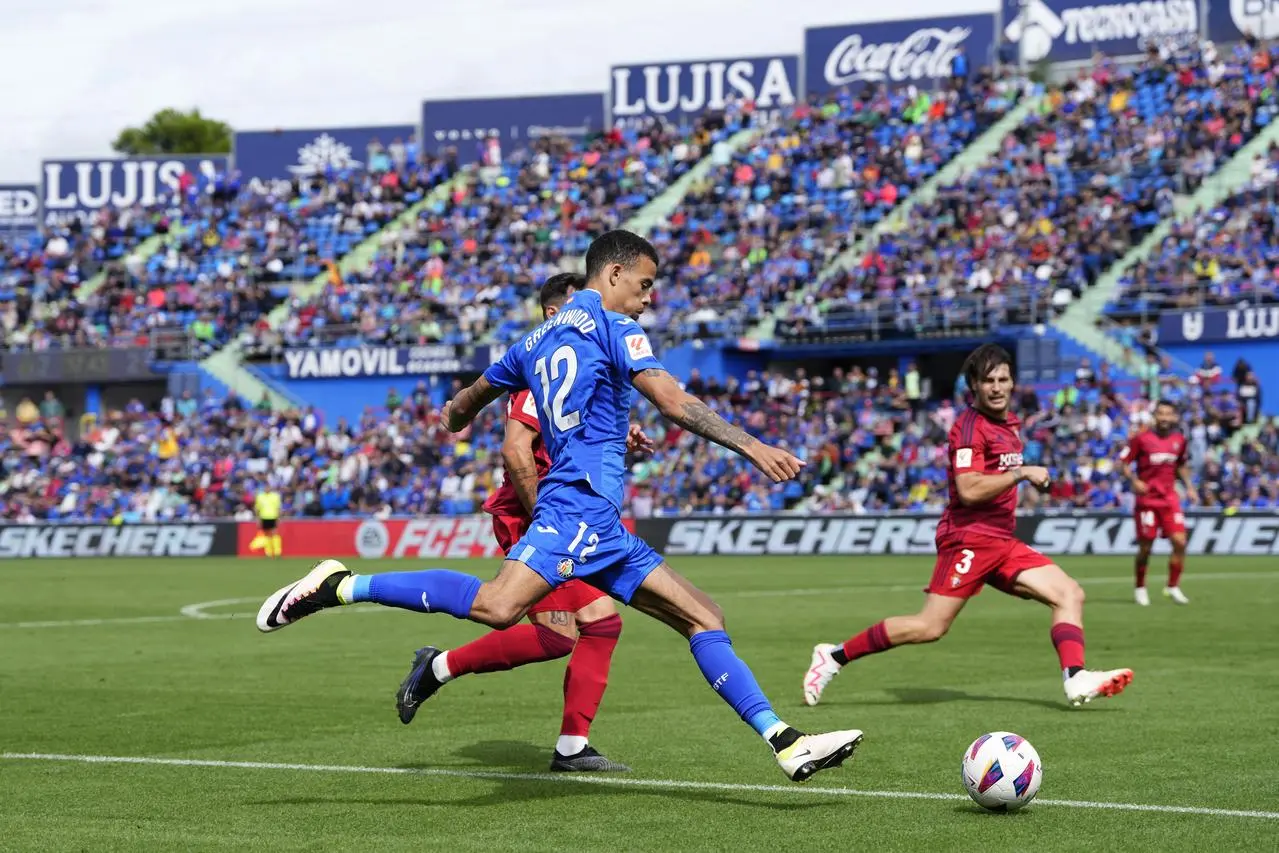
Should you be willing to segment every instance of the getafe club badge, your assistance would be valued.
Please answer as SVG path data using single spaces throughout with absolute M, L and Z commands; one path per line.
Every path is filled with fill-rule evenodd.
M 570 559 L 565 559 L 560 561 L 557 567 L 557 574 L 563 579 L 568 579 L 573 575 L 574 569 L 574 562 Z

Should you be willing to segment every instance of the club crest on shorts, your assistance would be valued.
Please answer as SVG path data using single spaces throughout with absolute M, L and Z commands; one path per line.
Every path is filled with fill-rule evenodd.
M 572 559 L 562 559 L 557 566 L 557 574 L 563 579 L 568 579 L 573 575 L 574 569 L 574 565 Z

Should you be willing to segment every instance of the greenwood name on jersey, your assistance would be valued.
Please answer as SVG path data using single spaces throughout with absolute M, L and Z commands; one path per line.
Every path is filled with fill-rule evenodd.
M 542 438 L 553 462 L 539 489 L 539 497 L 574 484 L 585 485 L 590 491 L 609 502 L 620 513 L 622 505 L 624 461 L 633 389 L 630 381 L 636 371 L 664 368 L 654 355 L 648 337 L 632 318 L 603 309 L 601 294 L 593 289 L 576 292 L 560 311 L 514 344 L 501 359 L 486 370 L 484 376 L 492 386 L 514 392 L 529 388 L 537 409 Z

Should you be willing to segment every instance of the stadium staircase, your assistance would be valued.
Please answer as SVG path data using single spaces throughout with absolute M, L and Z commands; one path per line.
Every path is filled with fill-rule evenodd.
M 675 212 L 692 187 L 708 175 L 715 165 L 715 153 L 704 157 L 662 193 L 635 212 L 633 216 L 620 226 L 624 229 L 645 236 Z M 721 156 L 731 157 L 757 139 L 763 133 L 763 128 L 751 127 L 738 132 L 723 142 L 728 147 L 720 150 Z M 524 304 L 530 318 L 540 313 L 535 297 L 530 295 Z M 482 345 L 491 345 L 498 342 L 496 327 L 478 343 Z M 572 270 L 579 273 L 584 272 L 585 258 L 579 257 L 572 260 L 571 265 Z
M 200 368 L 217 383 L 250 400 L 260 400 L 265 394 L 277 410 L 304 406 L 306 402 L 268 379 L 265 375 L 242 361 L 240 342 L 234 341 L 200 363 Z M 706 176 L 714 166 L 715 153 L 704 157 L 664 192 L 639 210 L 623 227 L 644 234 L 673 212 L 694 184 Z M 468 178 L 460 176 L 436 188 L 421 201 L 411 207 L 381 230 L 373 234 L 338 261 L 339 270 L 344 273 L 365 267 L 375 254 L 387 229 L 409 226 L 425 210 L 444 201 L 452 190 L 456 181 Z M 322 290 L 327 280 L 326 273 L 292 289 L 291 297 L 305 300 Z M 760 129 L 751 128 L 737 132 L 727 140 L 729 157 L 759 136 Z M 268 321 L 274 326 L 284 319 L 288 309 L 287 301 L 268 314 Z
M 265 395 L 270 401 L 273 409 L 279 410 L 302 407 L 306 402 L 269 381 L 242 361 L 240 340 L 234 340 L 199 363 L 199 368 L 220 385 L 246 399 L 257 402 Z M 382 228 L 372 234 L 336 262 L 339 270 L 343 275 L 366 266 L 376 253 L 387 230 L 410 226 L 425 209 L 444 203 L 459 176 L 436 187 L 424 197 Z M 309 281 L 295 285 L 290 292 L 290 297 L 270 312 L 266 317 L 273 327 L 278 326 L 288 313 L 290 302 L 295 298 L 305 301 L 322 290 L 328 280 L 328 272 L 323 272 Z
M 863 235 L 855 244 L 832 260 L 817 276 L 815 284 L 819 285 L 840 272 L 854 267 L 869 247 L 873 246 L 880 236 L 901 227 L 911 209 L 934 198 L 941 187 L 954 183 L 967 171 L 977 168 L 998 150 L 1005 136 L 1016 128 L 1039 102 L 1038 97 L 1028 97 L 995 123 L 911 194 L 905 197 L 890 212 Z M 784 303 L 778 306 L 748 333 L 748 337 L 760 340 L 771 339 L 777 320 L 787 315 L 788 304 Z M 790 304 L 803 300 L 808 292 L 804 289 L 790 294 Z
M 123 262 L 134 256 L 144 264 L 153 256 L 164 248 L 170 240 L 184 237 L 189 226 L 174 223 L 168 233 L 154 235 L 144 240 L 122 256 L 103 264 L 102 269 L 81 284 L 74 293 L 74 298 L 82 303 L 99 290 L 105 282 L 108 268 L 112 264 Z M 30 332 L 30 322 L 25 330 Z
M 1115 326 L 1103 313 L 1105 306 L 1117 297 L 1123 275 L 1158 247 L 1170 231 L 1173 223 L 1166 219 L 1101 276 L 1097 283 L 1071 304 L 1054 323 L 1056 330 L 1095 354 L 1098 360 L 1123 368 L 1134 363 L 1135 356 L 1108 332 Z M 1184 217 L 1209 208 L 1241 190 L 1249 181 L 1252 162 L 1257 155 L 1264 155 L 1269 147 L 1279 141 L 1279 120 L 1274 120 L 1214 173 L 1194 194 L 1177 197 L 1175 206 L 1178 216 Z M 1244 441 L 1254 437 L 1261 427 L 1250 426 L 1236 433 L 1232 438 L 1236 452 Z M 1171 367 L 1179 376 L 1188 377 L 1195 368 L 1175 359 Z
M 669 217 L 677 208 L 693 185 L 705 178 L 714 166 L 714 154 L 708 154 L 661 194 L 639 210 L 623 227 L 636 233 L 647 236 L 655 226 Z M 749 145 L 761 135 L 762 129 L 753 127 L 738 132 L 725 141 L 727 148 L 726 154 L 730 157 Z

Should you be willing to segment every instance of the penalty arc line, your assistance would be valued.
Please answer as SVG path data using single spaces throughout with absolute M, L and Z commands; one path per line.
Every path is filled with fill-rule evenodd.
M 659 789 L 683 789 L 762 793 L 777 793 L 840 797 L 945 801 L 969 801 L 964 795 L 930 792 L 864 790 L 840 787 L 792 786 L 757 784 L 705 782 L 671 779 L 647 779 L 539 773 L 518 773 L 495 771 L 334 765 L 176 758 L 0 752 L 0 759 L 8 761 L 34 761 L 206 768 L 435 777 Z M 1205 807 L 1047 799 L 1036 799 L 1035 805 L 1052 807 L 1273 820 L 1279 820 L 1279 812 Z
M 15 622 L 0 622 L 0 629 L 30 629 L 183 622 L 236 620 L 253 618 L 255 613 L 206 613 L 207 608 L 245 604 L 258 604 L 263 599 L 243 597 L 195 603 L 181 607 L 179 614 L 63 620 L 50 620 Z M 877 584 L 815 588 L 799 588 L 772 590 L 736 590 L 708 593 L 715 598 L 749 598 L 796 597 L 819 595 L 852 594 L 863 592 L 917 592 L 923 587 L 916 583 L 891 585 Z M 1194 576 L 1194 582 L 1260 579 L 1279 579 L 1279 572 L 1269 571 L 1221 572 Z M 1132 576 L 1111 576 L 1078 579 L 1083 586 L 1122 584 L 1132 584 Z M 392 612 L 395 608 L 358 605 L 333 611 L 341 614 L 378 613 Z

